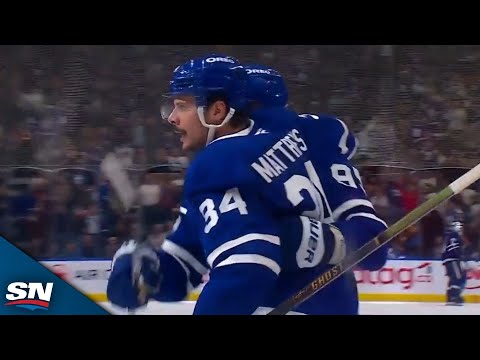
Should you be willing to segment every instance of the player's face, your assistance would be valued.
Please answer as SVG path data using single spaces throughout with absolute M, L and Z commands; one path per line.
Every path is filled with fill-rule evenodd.
M 208 129 L 202 125 L 198 116 L 196 103 L 194 97 L 189 97 L 185 96 L 174 99 L 174 107 L 168 119 L 169 122 L 176 127 L 177 132 L 181 135 L 180 141 L 182 142 L 182 151 L 196 151 L 204 147 L 206 142 Z

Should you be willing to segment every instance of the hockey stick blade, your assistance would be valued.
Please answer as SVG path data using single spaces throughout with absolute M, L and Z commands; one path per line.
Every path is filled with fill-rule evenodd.
M 274 309 L 270 311 L 267 315 L 285 315 L 294 308 L 308 299 L 316 293 L 348 271 L 368 256 L 409 227 L 417 222 L 441 204 L 455 195 L 461 192 L 475 182 L 480 179 L 480 163 L 470 170 L 418 207 L 410 212 L 405 216 L 379 235 L 368 242 L 356 251 L 352 253 L 338 264 L 326 271 L 297 293 L 283 302 Z
M 128 176 L 127 172 L 122 165 L 115 154 L 113 152 L 107 154 L 100 164 L 102 172 L 110 182 L 124 208 L 124 212 L 128 212 L 130 208 L 134 205 L 137 195 L 135 189 Z

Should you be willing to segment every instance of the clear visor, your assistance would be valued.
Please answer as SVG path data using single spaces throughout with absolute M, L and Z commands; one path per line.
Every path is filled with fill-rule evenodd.
M 173 100 L 174 99 L 163 99 L 161 103 L 160 110 L 161 115 L 162 119 L 168 121 L 170 116 L 172 113 L 175 107 Z
M 164 96 L 161 103 L 160 107 L 160 111 L 162 119 L 168 121 L 170 117 L 174 111 L 181 112 L 191 111 L 191 110 L 196 108 L 196 103 L 192 101 L 186 101 L 179 96 L 175 96 L 177 97 L 171 96 Z M 190 96 L 188 95 L 181 95 L 184 96 Z

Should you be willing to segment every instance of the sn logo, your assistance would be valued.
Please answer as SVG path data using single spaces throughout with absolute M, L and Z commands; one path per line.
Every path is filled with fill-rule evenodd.
M 53 289 L 53 282 L 44 283 L 32 282 L 28 283 L 22 282 L 13 282 L 8 285 L 7 290 L 6 299 L 9 301 L 3 305 L 8 306 L 13 306 L 25 308 L 33 311 L 34 310 L 39 309 L 48 310 Z

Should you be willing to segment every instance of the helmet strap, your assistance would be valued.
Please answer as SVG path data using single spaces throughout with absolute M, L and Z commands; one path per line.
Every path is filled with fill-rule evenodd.
M 205 115 L 205 107 L 200 105 L 197 109 L 197 111 L 201 124 L 208 129 L 206 144 L 207 145 L 214 140 L 215 133 L 216 129 L 223 126 L 228 123 L 233 116 L 235 112 L 235 109 L 231 108 L 230 109 L 226 116 L 221 123 L 217 125 L 213 124 L 209 124 L 206 122 Z

